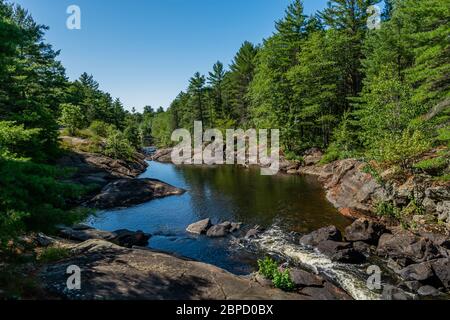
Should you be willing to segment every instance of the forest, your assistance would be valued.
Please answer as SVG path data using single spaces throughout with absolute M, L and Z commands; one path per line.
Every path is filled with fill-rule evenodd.
M 4 0 L 0 1 L 0 241 L 3 246 L 13 237 L 24 231 L 44 231 L 59 223 L 66 223 L 80 220 L 87 212 L 72 208 L 71 202 L 87 190 L 64 181 L 71 171 L 56 167 L 54 163 L 66 150 L 60 136 L 72 136 L 90 139 L 89 152 L 98 152 L 117 159 L 128 159 L 144 145 L 170 146 L 172 130 L 179 128 L 193 129 L 194 121 L 202 121 L 205 128 L 233 129 L 237 128 L 280 129 L 282 150 L 287 159 L 300 160 L 305 150 L 316 146 L 325 151 L 324 163 L 346 158 L 356 158 L 406 170 L 430 170 L 438 180 L 448 181 L 450 176 L 448 171 L 450 134 L 450 0 L 386 0 L 380 28 L 371 30 L 367 26 L 369 7 L 380 2 L 373 0 L 331 0 L 326 9 L 312 16 L 305 16 L 302 0 L 294 0 L 286 10 L 285 16 L 275 23 L 274 32 L 260 44 L 244 42 L 228 67 L 218 60 L 206 76 L 198 72 L 189 79 L 186 90 L 177 96 L 167 110 L 146 106 L 143 112 L 127 111 L 121 101 L 102 91 L 92 75 L 84 73 L 75 81 L 70 81 L 58 57 L 59 52 L 44 40 L 47 27 L 36 23 L 27 11 Z M 417 161 L 423 153 L 438 149 L 438 155 L 431 160 Z

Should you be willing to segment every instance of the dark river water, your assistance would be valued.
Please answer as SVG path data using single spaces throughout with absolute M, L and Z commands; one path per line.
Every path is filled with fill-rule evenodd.
M 254 271 L 257 256 L 253 253 L 232 244 L 233 237 L 215 239 L 188 234 L 185 230 L 188 225 L 202 219 L 211 218 L 214 223 L 229 221 L 244 223 L 244 229 L 257 225 L 267 228 L 275 226 L 286 233 L 292 232 L 305 233 L 329 225 L 335 225 L 342 229 L 351 222 L 340 215 L 337 211 L 326 199 L 321 186 L 314 177 L 308 177 L 281 175 L 273 176 L 262 176 L 259 169 L 248 169 L 232 166 L 207 167 L 203 166 L 177 166 L 152 162 L 148 169 L 140 178 L 155 178 L 187 190 L 186 194 L 156 200 L 131 208 L 100 212 L 96 216 L 89 219 L 88 223 L 97 228 L 110 231 L 121 229 L 140 230 L 152 234 L 149 246 L 151 248 L 174 253 L 221 267 L 237 274 L 244 274 Z

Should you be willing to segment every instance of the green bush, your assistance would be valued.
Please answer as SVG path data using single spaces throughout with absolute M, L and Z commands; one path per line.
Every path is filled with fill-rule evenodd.
M 105 155 L 110 157 L 116 159 L 130 160 L 133 156 L 135 151 L 131 144 L 126 138 L 120 131 L 116 131 L 107 138 L 104 153 Z
M 376 206 L 375 211 L 378 216 L 382 216 L 392 218 L 399 220 L 401 219 L 401 210 L 394 205 L 393 203 L 385 201 L 380 201 Z
M 277 262 L 270 258 L 271 257 L 267 257 L 263 260 L 258 260 L 259 272 L 262 275 L 266 278 L 272 281 L 275 287 L 285 291 L 291 291 L 296 287 L 292 280 L 290 274 L 289 270 L 287 269 L 282 272 L 279 270 Z
M 369 152 L 369 156 L 382 163 L 389 165 L 399 165 L 403 169 L 409 169 L 412 163 L 425 152 L 431 148 L 431 144 L 429 140 L 425 138 L 423 134 L 419 131 L 414 131 L 406 130 L 399 136 L 391 135 L 380 139 L 374 144 Z
M 89 130 L 96 135 L 103 138 L 106 138 L 117 130 L 115 126 L 110 124 L 104 123 L 106 122 L 95 120 L 97 121 L 93 121 L 89 127 Z
M 448 167 L 448 163 L 449 163 L 448 159 L 447 159 L 443 157 L 438 157 L 434 158 L 421 161 L 413 165 L 413 169 L 421 170 L 433 175 L 438 174 Z

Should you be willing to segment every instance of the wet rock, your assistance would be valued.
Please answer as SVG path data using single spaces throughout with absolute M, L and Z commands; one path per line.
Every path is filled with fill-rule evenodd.
M 400 265 L 404 267 L 410 264 L 418 263 L 438 258 L 441 256 L 438 248 L 428 239 L 418 236 L 406 231 L 400 231 L 395 234 L 383 234 L 380 239 L 377 250 L 378 255 L 395 259 Z
M 351 225 L 345 229 L 345 240 L 354 242 L 359 241 L 363 241 L 372 244 L 377 244 L 380 237 L 386 230 L 384 226 L 376 222 L 365 219 L 358 219 Z
M 187 232 L 200 235 L 201 234 L 206 234 L 206 233 L 211 226 L 212 226 L 211 221 L 208 217 L 207 219 L 202 220 L 192 224 L 188 226 L 186 230 Z
M 100 209 L 109 209 L 119 207 L 127 207 L 147 202 L 153 199 L 182 194 L 186 191 L 175 187 L 155 179 L 122 179 L 109 184 L 96 196 L 87 203 L 88 206 L 94 207 Z
M 230 233 L 233 233 L 240 230 L 242 226 L 242 223 L 238 223 L 232 222 L 231 224 Z
M 431 262 L 431 265 L 434 272 L 436 276 L 447 290 L 448 289 L 450 288 L 450 258 L 442 258 L 444 259 L 439 259 Z
M 225 222 L 220 224 L 212 226 L 213 227 L 209 228 L 206 234 L 209 237 L 223 237 L 229 234 L 232 227 L 230 222 Z
M 341 241 L 342 239 L 342 235 L 340 231 L 334 226 L 330 226 L 328 227 L 322 228 L 315 231 L 302 237 L 301 236 L 300 243 L 301 243 L 305 245 L 312 246 L 316 246 L 320 243 L 324 241 L 330 240 L 331 241 Z
M 320 252 L 326 255 L 331 258 L 331 260 L 338 262 L 345 263 L 358 264 L 362 263 L 366 260 L 365 256 L 361 253 L 352 248 L 351 243 L 338 242 L 334 241 L 326 240 L 328 241 L 322 241 L 317 247 Z
M 297 287 L 323 287 L 325 280 L 322 278 L 318 276 L 303 270 L 295 268 L 296 269 L 293 269 L 289 270 L 291 277 L 292 281 L 294 282 Z
M 165 163 L 169 163 L 172 162 L 172 156 L 171 156 L 173 148 L 168 148 L 166 149 L 160 149 L 155 152 L 151 157 L 151 160 L 154 161 Z
M 431 286 L 427 285 L 425 286 L 423 286 L 418 289 L 417 292 L 420 296 L 425 296 L 423 297 L 430 296 L 435 297 L 440 295 L 440 291 L 435 288 Z
M 371 251 L 371 247 L 368 243 L 360 241 L 358 241 L 353 243 L 353 248 L 357 251 L 363 254 L 370 254 L 372 250 Z
M 245 239 L 254 239 L 259 237 L 259 235 L 264 231 L 258 226 L 256 226 L 248 231 L 245 236 Z
M 151 235 L 139 230 L 135 232 L 124 229 L 122 230 L 117 230 L 112 233 L 116 236 L 110 241 L 124 247 L 131 248 L 134 246 L 147 246 L 148 244 L 148 240 L 150 239 Z
M 410 281 L 428 281 L 434 277 L 434 274 L 430 263 L 428 262 L 425 262 L 411 265 L 397 272 L 403 279 Z

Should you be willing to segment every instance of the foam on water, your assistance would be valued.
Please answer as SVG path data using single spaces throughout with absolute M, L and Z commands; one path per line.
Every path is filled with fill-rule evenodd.
M 323 274 L 332 279 L 344 289 L 349 294 L 356 300 L 377 300 L 381 299 L 381 295 L 370 290 L 367 286 L 367 275 L 355 266 L 346 264 L 335 263 L 325 256 L 304 246 L 295 243 L 279 228 L 275 226 L 262 234 L 260 238 L 252 241 L 258 248 L 266 252 L 284 257 L 302 265 L 315 272 Z

